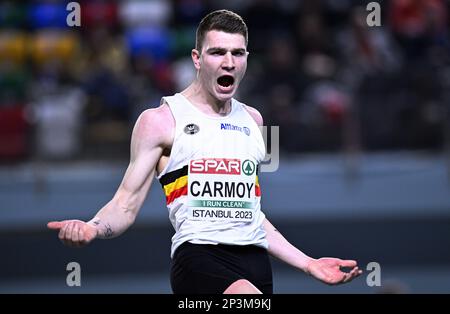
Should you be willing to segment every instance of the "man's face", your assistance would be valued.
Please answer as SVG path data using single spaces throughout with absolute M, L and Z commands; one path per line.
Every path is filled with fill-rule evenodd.
M 207 32 L 203 44 L 200 56 L 197 50 L 193 50 L 192 55 L 196 69 L 198 70 L 198 78 L 206 92 L 207 92 L 216 99 L 223 102 L 232 98 L 236 91 L 246 71 L 248 53 L 246 48 L 244 35 L 236 34 L 213 30 Z

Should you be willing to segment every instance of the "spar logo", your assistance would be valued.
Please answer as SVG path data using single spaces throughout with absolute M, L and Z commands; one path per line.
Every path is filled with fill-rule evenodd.
M 245 175 L 250 176 L 254 173 L 256 168 L 255 164 L 251 161 L 249 160 L 245 160 L 242 164 L 242 170 Z
M 209 159 L 202 159 L 192 160 L 190 163 L 190 173 L 214 174 L 218 174 L 241 175 L 241 161 L 238 159 L 222 159 L 213 158 Z

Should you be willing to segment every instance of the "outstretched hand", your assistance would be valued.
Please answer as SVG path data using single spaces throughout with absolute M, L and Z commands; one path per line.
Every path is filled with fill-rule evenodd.
M 88 244 L 97 237 L 97 229 L 85 222 L 78 220 L 65 220 L 63 221 L 53 221 L 48 223 L 47 226 L 50 229 L 55 230 L 59 230 L 59 239 L 66 245 L 72 247 L 82 247 Z
M 330 285 L 334 285 L 348 282 L 360 275 L 363 271 L 358 269 L 357 262 L 353 260 L 342 260 L 338 258 L 333 258 L 325 257 L 318 259 L 313 259 L 308 265 L 307 269 L 308 273 L 315 277 L 317 279 L 321 281 Z M 348 267 L 353 268 L 348 272 L 341 271 L 341 267 Z

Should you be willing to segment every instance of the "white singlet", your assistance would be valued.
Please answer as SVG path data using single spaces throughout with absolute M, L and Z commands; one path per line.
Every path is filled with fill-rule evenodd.
M 262 225 L 265 216 L 260 207 L 261 194 L 257 177 L 258 165 L 263 161 L 265 154 L 265 146 L 261 131 L 242 103 L 232 98 L 230 114 L 223 117 L 211 117 L 200 111 L 181 94 L 177 93 L 173 96 L 163 97 L 161 103 L 167 103 L 174 117 L 176 126 L 174 141 L 168 163 L 158 177 L 165 194 L 170 220 L 175 230 L 175 234 L 172 238 L 171 258 L 179 245 L 186 241 L 198 244 L 215 244 L 246 245 L 253 244 L 267 249 L 268 245 Z

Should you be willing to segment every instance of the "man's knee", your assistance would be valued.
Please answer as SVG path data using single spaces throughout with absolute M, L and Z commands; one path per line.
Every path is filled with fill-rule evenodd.
M 230 285 L 224 292 L 224 294 L 261 294 L 262 292 L 258 289 L 249 281 L 245 279 L 239 279 Z

